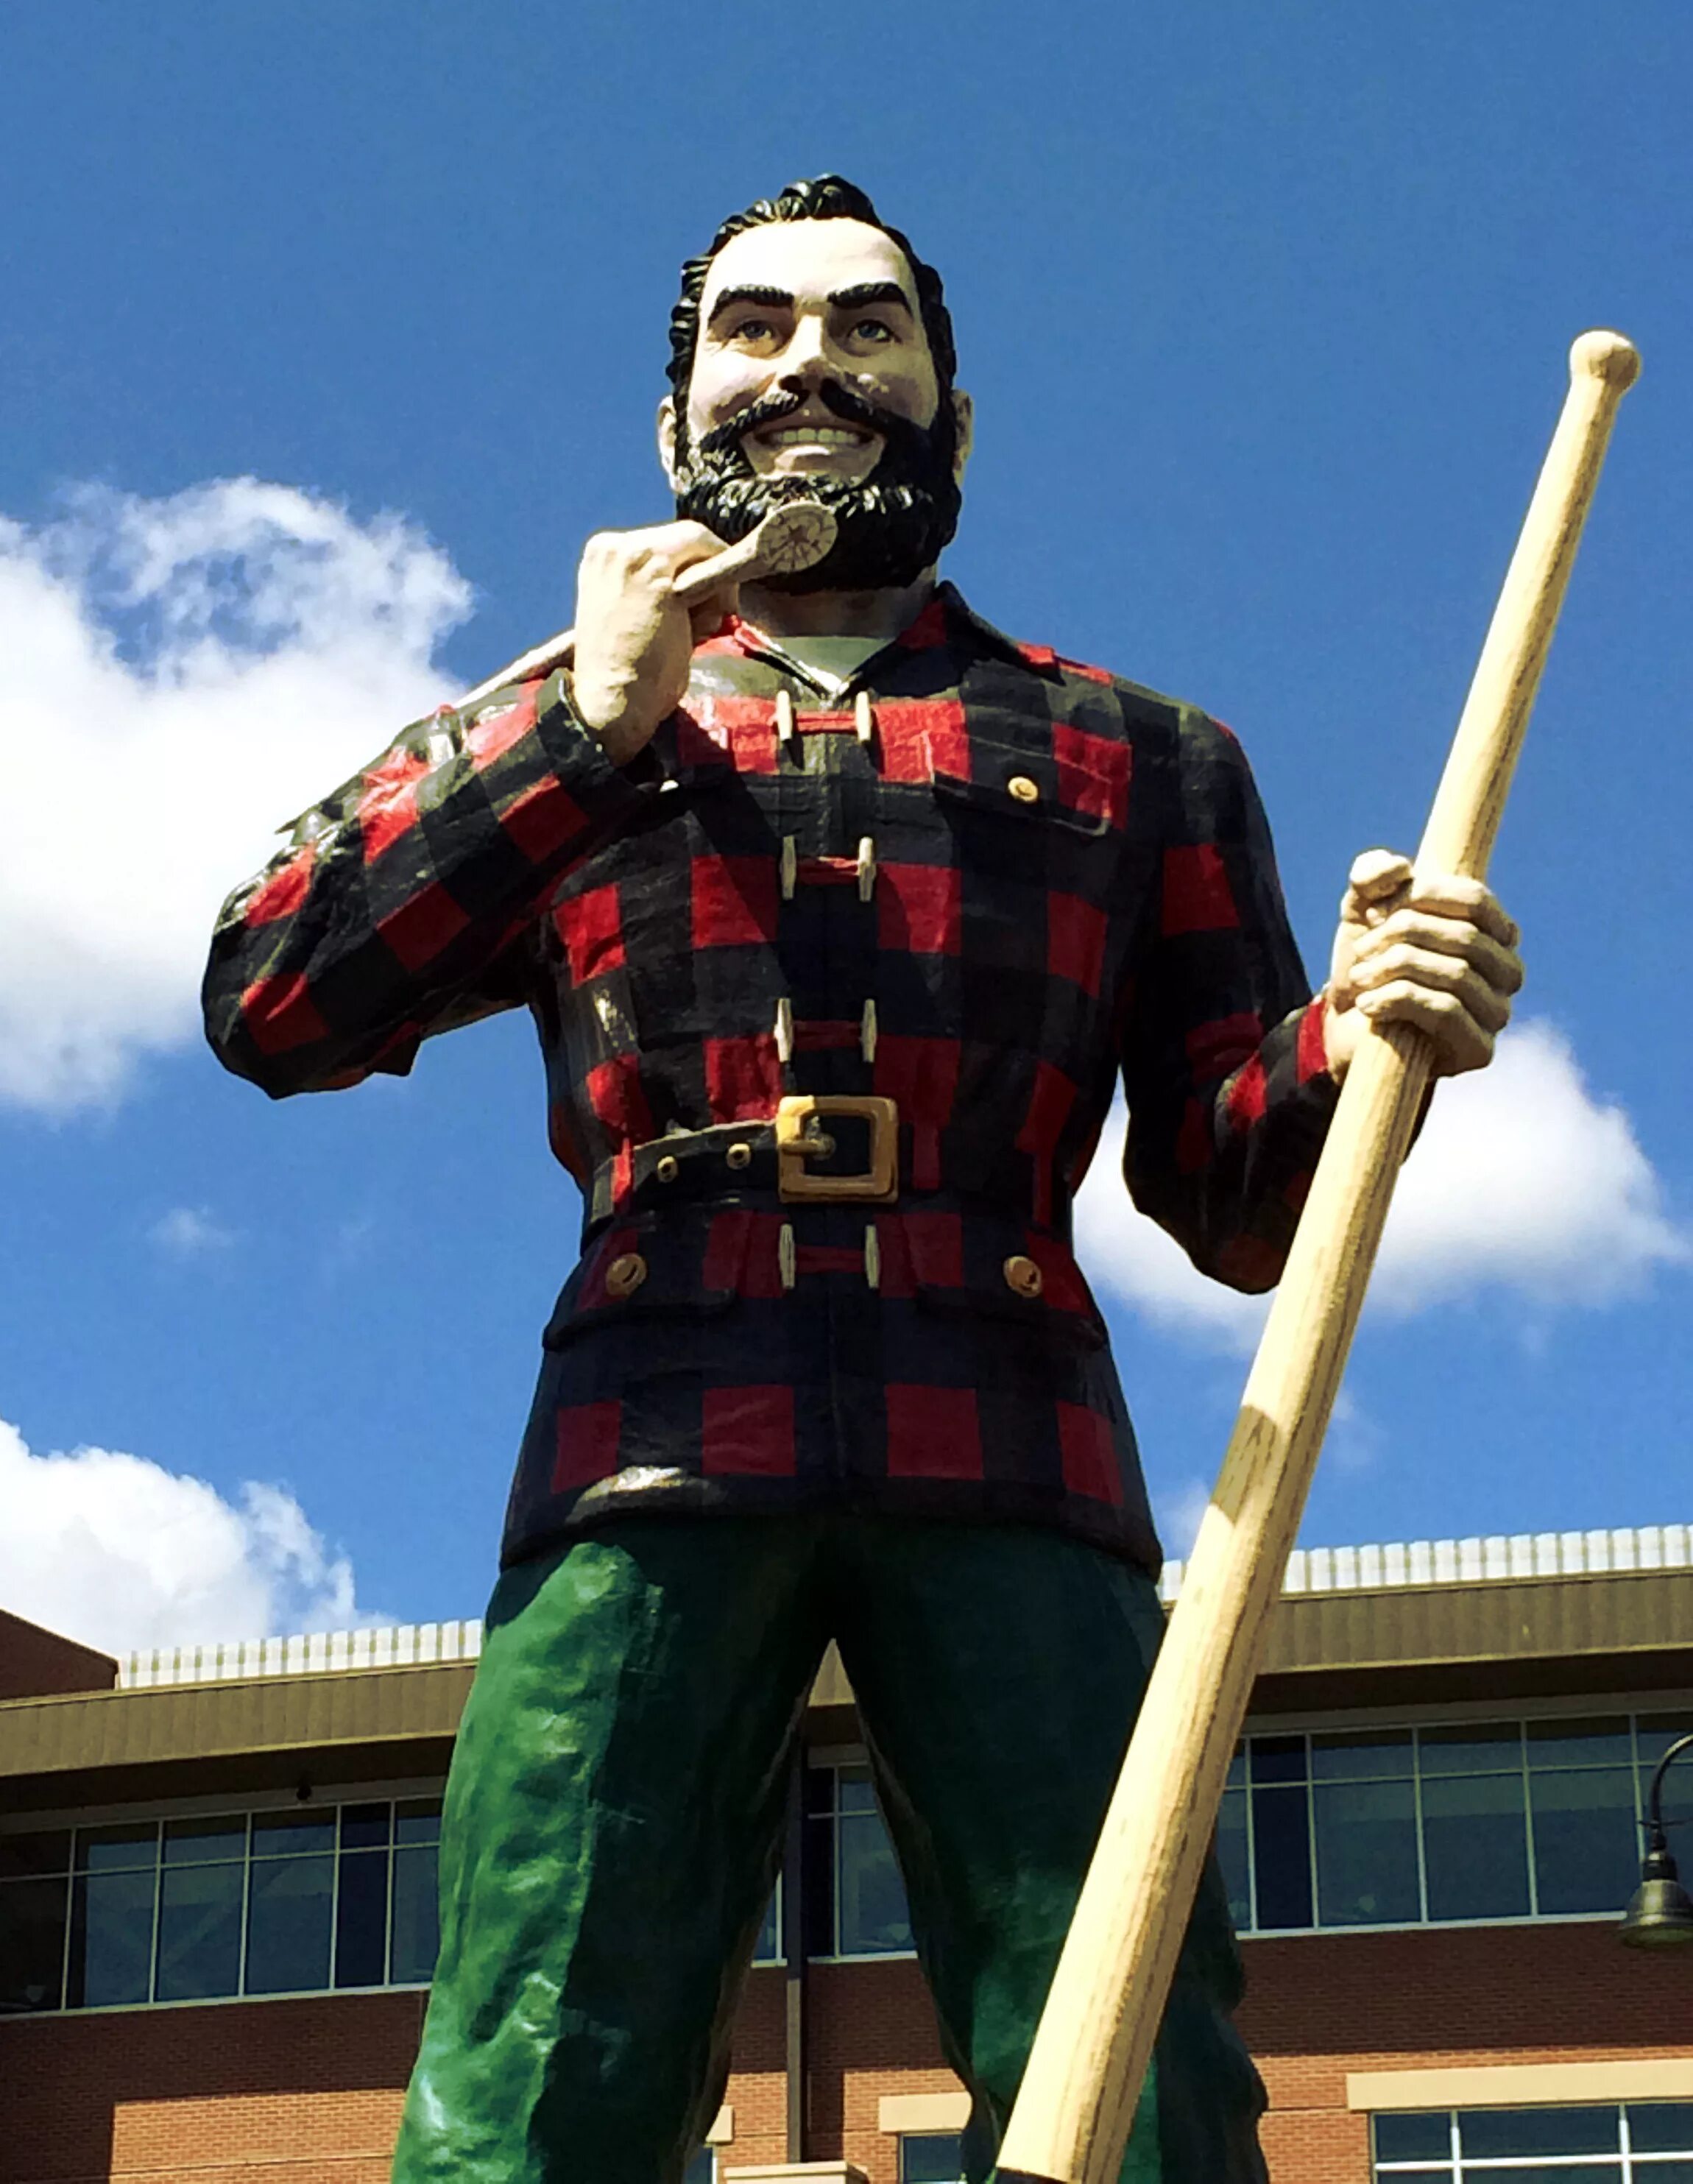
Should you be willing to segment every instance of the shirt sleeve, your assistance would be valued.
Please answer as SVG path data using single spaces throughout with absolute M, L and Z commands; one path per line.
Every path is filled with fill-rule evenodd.
M 1136 1206 L 1173 1234 L 1200 1270 L 1241 1290 L 1265 1290 L 1278 1281 L 1339 1092 L 1324 1061 L 1321 998 L 1313 999 L 1285 911 L 1269 830 L 1244 753 L 1228 729 L 1187 709 L 1161 781 L 1162 836 L 1141 946 L 1123 1005 L 1122 1060 L 1129 1115 L 1123 1173 Z
M 202 996 L 208 1037 L 220 1061 L 275 1097 L 352 1084 L 373 1072 L 408 1072 L 423 1038 L 514 1004 L 525 997 L 513 944 L 530 928 L 560 873 L 621 827 L 643 800 L 639 772 L 615 767 L 574 710 L 566 677 L 557 672 L 543 682 L 508 687 L 465 713 L 446 709 L 404 731 L 380 757 L 294 824 L 288 840 L 264 871 L 231 894 L 217 922 Z

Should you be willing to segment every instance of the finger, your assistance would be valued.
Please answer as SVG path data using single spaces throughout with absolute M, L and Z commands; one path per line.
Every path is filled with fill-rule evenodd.
M 1505 911 L 1492 891 L 1482 881 L 1460 875 L 1417 874 L 1407 906 L 1432 911 L 1442 915 L 1468 918 L 1506 947 L 1514 949 L 1520 939 L 1520 927 Z
M 1410 1024 L 1427 1035 L 1434 1050 L 1437 1074 L 1456 1074 L 1485 1067 L 1494 1055 L 1495 1034 L 1472 1016 L 1457 995 L 1401 980 L 1360 998 L 1359 1008 L 1372 1024 L 1395 1022 Z
M 1349 886 L 1363 894 L 1374 898 L 1394 890 L 1412 878 L 1413 868 L 1410 859 L 1401 854 L 1383 849 L 1373 849 L 1359 854 L 1354 860 L 1349 872 Z
M 1359 939 L 1352 950 L 1350 968 L 1354 976 L 1361 975 L 1363 967 L 1383 957 L 1401 944 L 1447 956 L 1461 957 L 1471 963 L 1490 986 L 1504 994 L 1515 994 L 1523 983 L 1523 968 L 1518 955 L 1464 918 L 1442 916 L 1408 907 L 1397 911 Z
M 1463 958 L 1419 949 L 1404 942 L 1378 956 L 1366 966 L 1354 966 L 1352 983 L 1355 1004 L 1364 1007 L 1367 996 L 1401 983 L 1416 984 L 1440 993 L 1455 995 L 1484 1028 L 1495 1034 L 1510 1020 L 1511 1006 L 1508 998 L 1490 984 Z

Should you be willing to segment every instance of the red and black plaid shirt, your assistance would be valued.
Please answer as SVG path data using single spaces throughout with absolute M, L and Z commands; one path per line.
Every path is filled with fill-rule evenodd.
M 209 1036 L 225 1064 L 278 1096 L 409 1069 L 423 1038 L 506 1006 L 532 1010 L 547 1060 L 553 1149 L 585 1194 L 585 1248 L 543 1336 L 543 1366 L 509 1509 L 504 1558 L 525 1557 L 598 1519 L 633 1510 L 753 1513 L 827 1507 L 1051 1523 L 1154 1567 L 1159 1552 L 1102 1318 L 1069 1251 L 1069 1210 L 1122 1071 L 1130 1117 L 1125 1169 L 1131 1194 L 1211 1275 L 1250 1290 L 1277 1279 L 1335 1097 L 1248 765 L 1230 732 L 1189 706 L 998 635 L 948 589 L 846 686 L 830 686 L 734 622 L 697 651 L 688 700 L 631 767 L 610 765 L 556 676 L 422 722 L 298 825 L 289 844 L 223 911 L 204 989 Z M 898 1195 L 888 1202 L 794 1203 L 779 1191 L 771 1121 L 785 1095 L 877 1095 L 897 1104 Z M 867 1167 L 869 1124 L 848 1115 L 803 1162 L 806 1174 L 850 1176 Z

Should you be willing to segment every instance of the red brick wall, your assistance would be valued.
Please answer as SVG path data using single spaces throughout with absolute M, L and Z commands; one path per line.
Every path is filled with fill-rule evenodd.
M 1693 1964 L 1621 1948 L 1609 1922 L 1300 1937 L 1245 1944 L 1249 1991 L 1239 2022 L 1271 2092 L 1264 2142 L 1276 2184 L 1367 2184 L 1368 2168 L 1367 2119 L 1345 2109 L 1345 2074 L 1473 2064 L 1549 2064 L 1693 2054 Z
M 421 2019 L 422 1997 L 397 1993 L 78 2015 L 0 2023 L 0 2184 L 172 2184 L 192 2175 L 193 2184 L 382 2184 Z M 1545 2063 L 1693 2053 L 1693 1965 L 1623 1951 L 1602 1925 L 1299 1938 L 1246 1945 L 1250 1992 L 1241 2022 L 1272 2092 L 1264 2140 L 1276 2184 L 1366 2184 L 1367 2123 L 1345 2109 L 1345 2073 L 1475 2063 Z M 912 1962 L 813 1967 L 809 2155 L 855 2160 L 874 2184 L 894 2184 L 896 2147 L 876 2126 L 882 2095 L 950 2090 L 932 2008 Z M 738 2167 L 784 2158 L 783 1975 L 754 1973 L 738 2023 L 730 2089 L 736 2133 L 726 2157 Z
M 193 2176 L 193 2184 L 384 2184 L 402 2098 L 420 2031 L 424 1997 L 410 1992 L 74 2014 L 0 2025 L 0 2179 L 6 2184 L 92 2184 L 146 2176 L 154 2184 Z

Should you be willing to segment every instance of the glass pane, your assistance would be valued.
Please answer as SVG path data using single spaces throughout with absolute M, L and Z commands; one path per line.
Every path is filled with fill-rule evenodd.
M 226 1864 L 167 1867 L 161 1878 L 155 1999 L 175 2001 L 235 1994 L 238 1991 L 244 1865 Z
M 376 1986 L 384 1983 L 389 1858 L 387 1851 L 343 1852 L 339 1861 L 339 1891 L 337 1916 L 335 1985 L 338 1987 Z
M 1412 1772 L 1412 1739 L 1410 1731 L 1398 1733 L 1376 1731 L 1312 1736 L 1311 1769 L 1315 1780 L 1343 1780 L 1409 1778 Z
M 844 1815 L 838 1823 L 839 1866 L 839 1953 L 842 1956 L 905 1950 L 912 1946 L 905 1895 L 892 1846 L 879 1815 L 872 1812 Z
M 393 1860 L 393 1956 L 389 1976 L 394 1984 L 427 1982 L 432 1976 L 438 1949 L 438 1893 L 437 1853 L 434 1846 L 418 1846 L 397 1851 Z
M 1615 2104 L 1601 2106 L 1467 2111 L 1459 2113 L 1461 2148 L 1466 2159 L 1503 2157 L 1617 2153 L 1619 2149 L 1619 2109 Z
M 683 2174 L 683 2184 L 714 2184 L 716 2171 L 714 2150 L 708 2147 L 700 2148 L 691 2159 Z
M 1423 2113 L 1377 2114 L 1373 2120 L 1375 2153 L 1377 2161 L 1448 2159 L 1451 2147 L 1451 2118 L 1447 2110 Z
M 0 1835 L 0 1879 L 63 1874 L 70 1869 L 70 1833 L 67 1830 L 33 1834 Z
M 877 1809 L 871 1775 L 866 1769 L 852 1767 L 838 1769 L 838 1810 L 842 1814 L 873 1814 Z
M 341 1843 L 342 1849 L 385 1847 L 390 1841 L 392 1808 L 387 1802 L 342 1807 L 341 1810 Z
M 76 1864 L 78 1868 L 93 1872 L 151 1867 L 156 1863 L 159 1830 L 156 1822 L 113 1825 L 78 1830 L 76 1837 Z
M 167 1865 L 244 1858 L 246 1853 L 247 1830 L 246 1819 L 220 1816 L 214 1818 L 168 1821 L 164 1824 L 163 1856 Z
M 1306 1741 L 1302 1735 L 1278 1737 L 1256 1737 L 1250 1740 L 1250 1775 L 1254 1786 L 1273 1782 L 1305 1781 L 1307 1771 Z
M 1313 1924 L 1309 1835 L 1309 1791 L 1301 1786 L 1253 1789 L 1252 1814 L 1256 1869 L 1256 1914 L 1258 1929 L 1307 1928 Z
M 69 1881 L 63 1876 L 11 1881 L 0 1886 L 0 2014 L 57 2008 L 60 2006 Z
M 1639 1880 L 1640 1836 L 1635 1819 L 1633 1769 L 1593 1769 L 1581 1772 L 1533 1774 L 1530 1788 L 1539 1911 L 1544 1915 L 1607 1911 L 1621 1912 Z
M 1636 2184 L 1693 2184 L 1693 2159 L 1640 2159 L 1633 2164 L 1632 2172 Z
M 1242 1744 L 1237 1746 L 1227 1772 L 1226 1783 L 1229 1788 L 1245 1786 L 1247 1777 L 1245 1747 Z
M 97 2007 L 143 2002 L 148 1998 L 153 1938 L 155 1873 L 150 1870 L 95 1873 L 77 1878 L 74 1886 L 68 2005 Z
M 395 1808 L 395 1841 L 402 1844 L 439 1842 L 442 1801 L 438 1798 L 401 1802 Z
M 1418 1731 L 1421 1769 L 1424 1775 L 1487 1773 L 1520 1767 L 1523 1755 L 1520 1724 L 1495 1723 L 1463 1725 Z
M 838 1953 L 835 1908 L 836 1829 L 832 1812 L 809 1815 L 805 1822 L 804 1901 L 801 1907 L 803 1939 L 807 1957 L 833 1957 Z
M 1428 1919 L 1437 1920 L 1526 1915 L 1529 1908 L 1523 1785 L 1521 1775 L 1457 1777 L 1423 1780 L 1422 1791 Z
M 289 1859 L 268 1859 L 252 1869 L 244 1991 L 249 1994 L 295 1992 L 326 1989 L 329 1982 L 334 1860 L 324 1855 Z
M 251 1854 L 255 1859 L 329 1852 L 335 1847 L 335 1819 L 332 1811 L 308 1814 L 295 1809 L 253 1814 Z
M 1413 1784 L 1406 1781 L 1320 1782 L 1314 1791 L 1320 1917 L 1325 1925 L 1416 1922 L 1420 1914 Z
M 781 1927 L 781 1885 L 779 1878 L 769 1902 L 755 1945 L 752 1961 L 755 1965 L 782 1963 Z
M 1233 1787 L 1225 1791 L 1220 1808 L 1216 1842 L 1217 1854 L 1228 1892 L 1231 1918 L 1237 1929 L 1247 1929 L 1250 1918 L 1248 1854 L 1246 1791 Z
M 1671 1746 L 1693 1731 L 1693 1717 L 1681 1714 L 1641 1717 L 1637 1723 L 1637 1746 L 1640 1772 L 1640 1789 L 1643 1803 L 1650 1784 L 1652 1771 Z M 1672 1761 L 1663 1782 L 1663 1814 L 1666 1820 L 1693 1815 L 1693 1750 Z
M 899 2184 L 955 2184 L 962 2176 L 961 2134 L 903 2134 L 899 2139 Z
M 1629 2103 L 1627 2112 L 1632 2149 L 1635 2153 L 1660 2152 L 1693 2154 L 1693 2103 Z
M 1529 1722 L 1526 1729 L 1530 1769 L 1605 1765 L 1627 1768 L 1632 1764 L 1633 1744 L 1630 1725 L 1626 1717 L 1610 1717 L 1594 1719 Z

